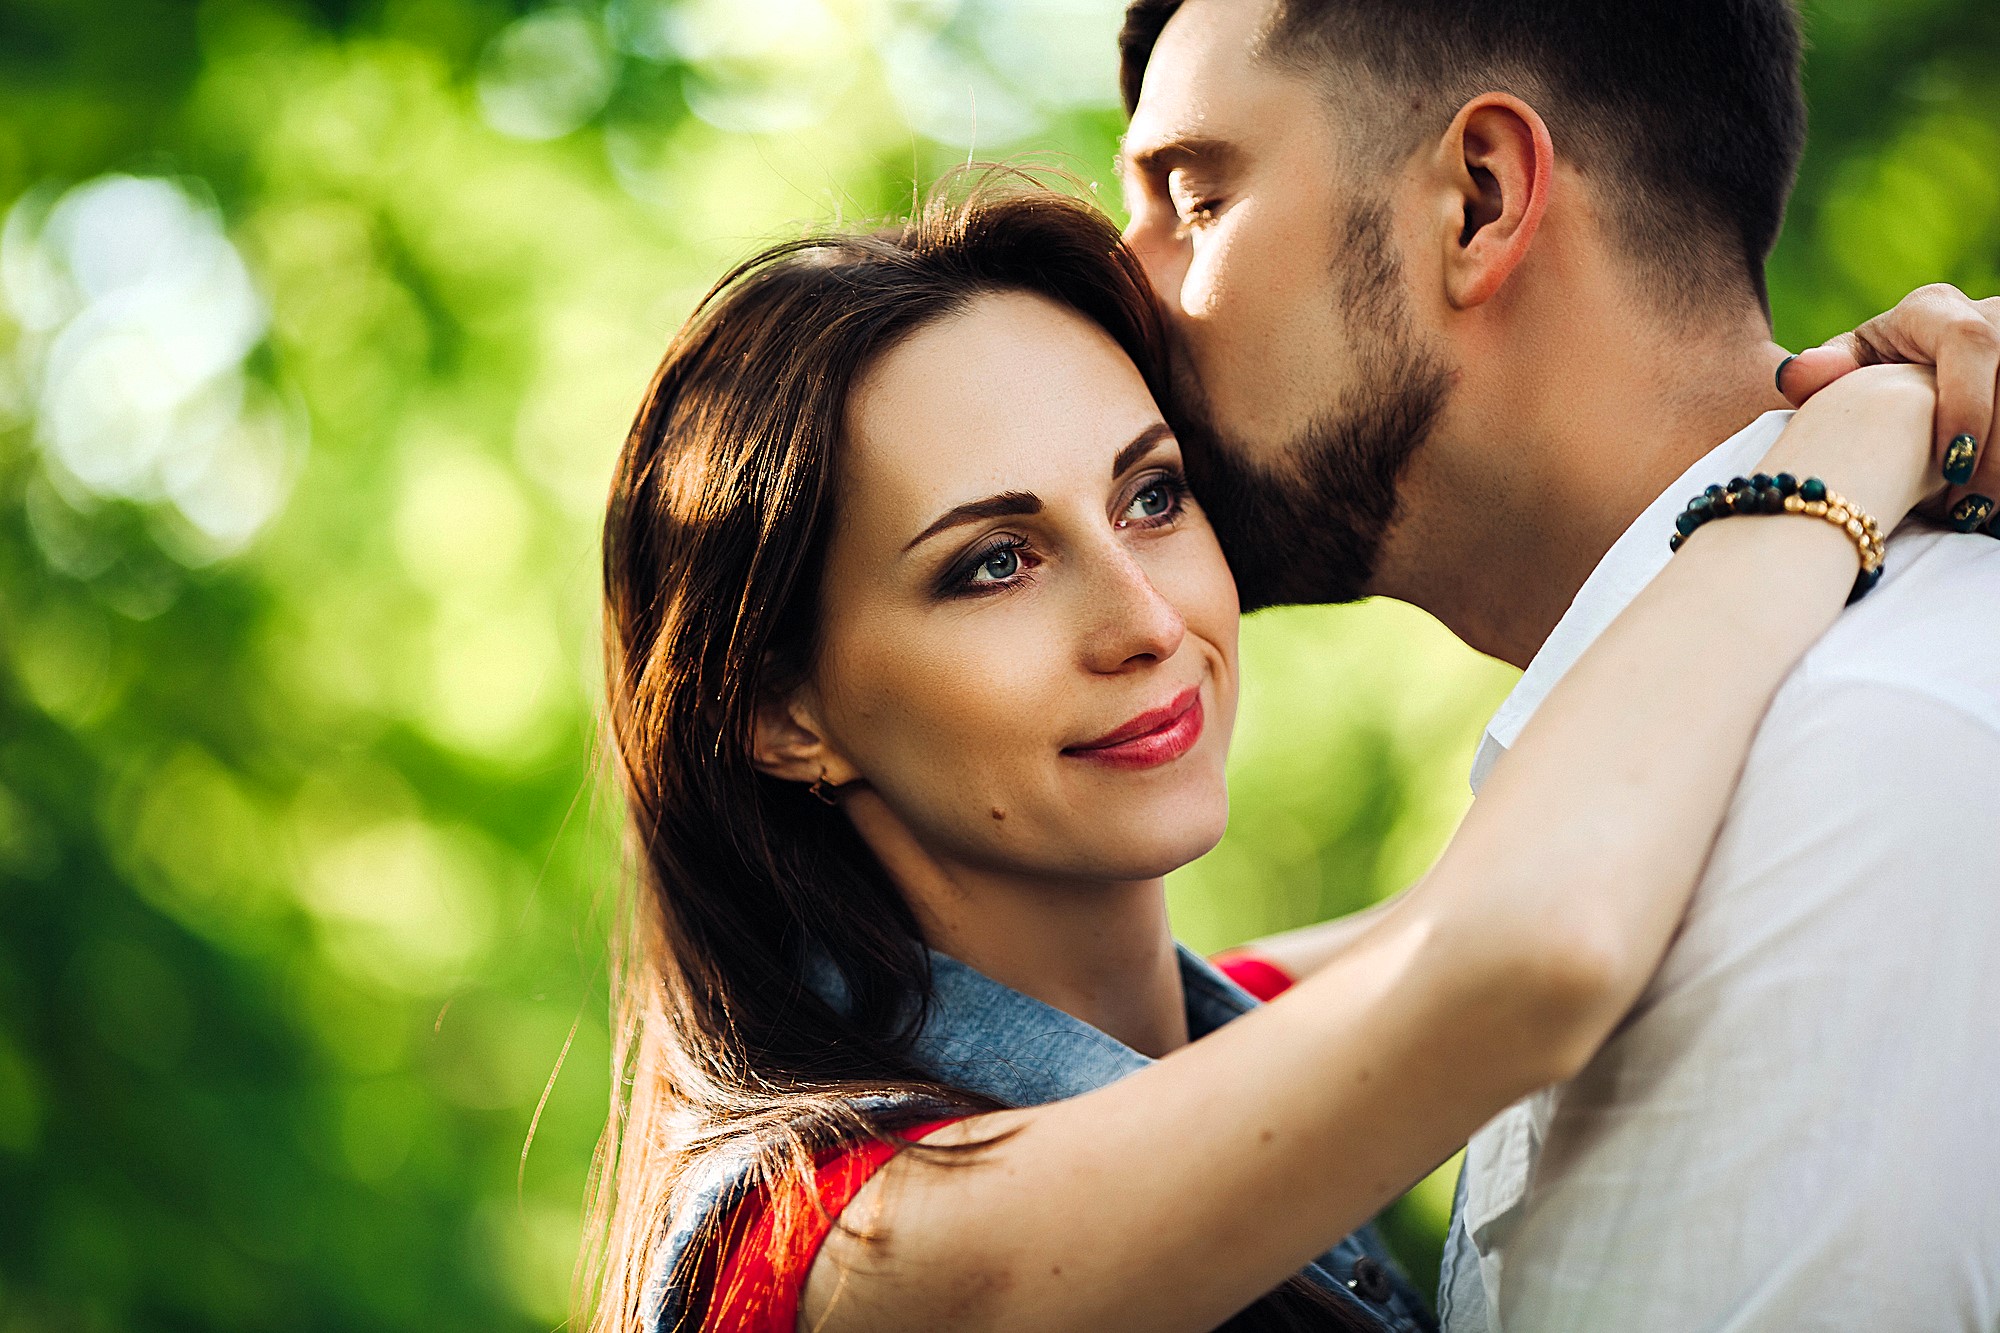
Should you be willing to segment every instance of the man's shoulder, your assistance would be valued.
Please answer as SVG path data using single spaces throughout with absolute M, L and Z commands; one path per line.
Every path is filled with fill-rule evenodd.
M 1891 542 L 1888 572 L 1876 590 L 1844 614 L 1805 658 L 1774 705 L 1770 725 L 1782 725 L 1799 710 L 1817 707 L 1835 693 L 1850 700 L 1870 694 L 1917 696 L 1983 723 L 2000 735 L 2000 542 L 1985 536 L 1920 530 Z

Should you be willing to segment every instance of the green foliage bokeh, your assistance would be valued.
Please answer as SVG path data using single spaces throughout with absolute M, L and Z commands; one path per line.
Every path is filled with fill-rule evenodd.
M 1031 152 L 1115 193 L 1114 4 L 1100 0 L 592 0 L 534 8 L 496 0 L 4 0 L 0 12 L 0 728 L 0 1330 L 530 1328 L 564 1319 L 585 1169 L 607 1096 L 602 904 L 617 882 L 616 805 L 596 777 L 595 524 L 616 445 L 667 337 L 709 280 L 757 242 L 822 222 L 890 217 L 954 161 Z M 1262 615 L 1246 626 L 1247 694 L 1236 753 L 1234 826 L 1222 849 L 1171 883 L 1179 933 L 1204 950 L 1365 905 L 1421 873 L 1463 808 L 1471 743 L 1511 678 L 1407 607 L 1372 605 Z M 1848 327 L 1928 280 L 2000 290 L 2000 12 L 1987 0 L 1818 0 L 1809 6 L 1814 142 L 1772 278 L 1781 339 L 1797 347 Z M 1395 1210 L 1392 1228 L 1424 1281 L 1449 1195 L 1439 1176 Z

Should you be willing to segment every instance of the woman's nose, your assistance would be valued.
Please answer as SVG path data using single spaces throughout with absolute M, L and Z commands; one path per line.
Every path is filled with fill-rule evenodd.
M 1176 606 L 1160 592 L 1140 564 L 1127 551 L 1120 550 L 1106 560 L 1101 578 L 1093 580 L 1087 594 L 1091 601 L 1084 651 L 1085 663 L 1091 671 L 1108 674 L 1170 659 L 1178 650 L 1186 633 L 1186 621 Z

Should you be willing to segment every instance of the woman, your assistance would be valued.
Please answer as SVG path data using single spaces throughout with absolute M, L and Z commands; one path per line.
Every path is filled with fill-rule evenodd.
M 1160 339 L 1142 277 L 1099 214 L 1050 194 L 937 206 L 897 237 L 806 240 L 759 255 L 720 283 L 670 348 L 621 456 L 605 531 L 611 716 L 644 891 L 618 1026 L 624 1099 L 599 1159 L 598 1329 L 1364 1329 L 1428 1323 L 1364 1229 L 1370 1217 L 1515 1097 L 1575 1073 L 1641 991 L 1683 910 L 1769 694 L 1839 610 L 1856 576 L 1857 544 L 1824 521 L 1721 522 L 1705 527 L 1551 696 L 1424 882 L 1354 925 L 1337 952 L 1263 1007 L 1173 942 L 1160 877 L 1213 847 L 1226 823 L 1223 764 L 1237 692 L 1236 591 L 1158 409 Z M 1801 411 L 1764 470 L 1820 475 L 1890 525 L 1935 486 L 1928 383 L 1900 369 L 1852 377 Z

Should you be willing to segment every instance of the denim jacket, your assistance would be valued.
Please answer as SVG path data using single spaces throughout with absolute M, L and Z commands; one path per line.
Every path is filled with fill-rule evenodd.
M 1153 1061 L 1090 1025 L 1004 985 L 949 956 L 932 950 L 933 1004 L 915 1045 L 916 1059 L 942 1081 L 987 1094 L 1014 1106 L 1038 1105 L 1086 1093 L 1141 1069 Z M 1370 1225 L 1349 1236 L 1302 1271 L 1311 1281 L 1340 1295 L 1389 1333 L 1433 1333 L 1436 1325 Z M 687 1294 L 671 1286 L 669 1276 L 707 1216 L 734 1206 L 747 1192 L 742 1165 L 719 1160 L 667 1230 L 654 1261 L 643 1307 L 647 1328 L 657 1333 L 681 1333 Z M 1258 1001 L 1185 946 L 1177 944 L 1191 1038 L 1200 1038 L 1257 1005 Z M 845 992 L 835 968 L 821 958 L 807 977 L 814 990 L 837 1007 L 844 1007 Z

